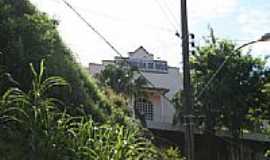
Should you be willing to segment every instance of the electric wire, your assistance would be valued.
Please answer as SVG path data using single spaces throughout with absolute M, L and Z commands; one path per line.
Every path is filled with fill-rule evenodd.
M 77 12 L 76 9 L 73 8 L 69 3 L 64 0 L 62 0 L 66 5 L 67 6 L 73 11 L 75 12 L 77 16 L 87 24 L 87 26 L 89 26 L 99 37 L 103 39 L 106 44 L 110 46 L 111 49 L 115 52 L 122 58 L 127 62 L 127 61 L 122 55 L 119 50 L 116 49 L 103 35 L 99 32 L 88 22 L 80 15 L 81 14 Z M 153 87 L 156 87 L 153 83 L 144 76 L 142 72 L 138 70 L 138 72 L 147 82 L 149 84 Z M 231 144 L 233 144 L 233 142 L 229 141 L 226 139 L 211 132 L 215 137 L 221 138 L 222 140 Z M 170 103 L 170 104 L 174 106 L 174 103 L 166 96 L 162 94 L 159 95 L 163 97 Z M 209 132 L 211 131 L 206 130 L 205 131 Z M 127 63 L 128 65 L 130 64 L 128 63 Z
M 170 9 L 168 2 L 167 4 L 167 0 L 162 1 L 164 2 L 166 8 L 171 16 L 178 25 L 178 20 L 174 13 L 172 12 L 171 7 Z
M 110 48 L 116 53 L 120 56 L 122 56 L 120 52 L 120 51 L 117 50 L 105 37 L 90 24 L 83 16 L 82 18 L 82 15 L 66 1 L 64 0 L 62 0 L 66 5 L 67 6 L 80 18 L 83 22 L 97 34 Z
M 206 90 L 211 84 L 218 74 L 220 71 L 221 73 L 221 71 L 225 65 L 230 59 L 234 54 L 236 52 L 233 52 L 233 53 L 229 55 L 226 58 L 225 56 L 225 60 L 220 64 L 218 68 L 215 72 L 207 82 L 205 86 L 203 88 L 198 94 L 199 95 L 195 96 L 196 100 L 198 100 L 203 94 Z M 241 47 L 236 48 L 235 51 L 238 51 L 244 47 L 249 45 L 252 44 L 256 43 L 258 41 L 252 41 L 250 42 L 245 44 L 240 46 Z
M 108 20 L 112 21 L 116 23 L 121 23 L 128 24 L 133 21 L 128 19 L 122 18 L 116 16 L 112 16 L 103 12 L 92 10 L 88 8 L 87 9 L 77 5 L 73 5 L 74 8 L 75 6 L 77 10 L 78 9 L 88 15 L 94 16 L 98 16 Z M 136 25 L 141 28 L 146 29 L 157 30 L 166 32 L 170 33 L 170 34 L 175 32 L 175 30 L 170 28 L 171 27 L 164 27 L 156 25 L 155 25 L 148 23 L 142 23 L 138 24 L 133 24 L 131 25 Z M 59 4 L 61 3 L 60 0 L 52 0 L 50 1 Z
M 178 23 L 175 24 L 171 19 L 166 10 L 167 9 L 164 9 L 162 5 L 158 0 L 154 0 L 157 4 L 161 10 L 163 14 L 167 19 L 170 24 L 176 31 L 177 32 L 178 32 L 178 28 L 176 24 Z
M 221 140 L 237 147 L 238 148 L 242 147 L 240 146 L 242 145 L 235 142 L 232 140 L 229 139 L 232 137 L 227 138 L 223 138 L 227 135 L 224 136 L 220 135 L 218 135 L 212 131 L 208 130 L 204 128 L 203 131 L 206 132 L 210 133 L 211 135 Z M 247 44 L 245 44 L 240 47 L 237 49 L 236 50 L 240 49 L 239 48 L 243 48 L 245 46 L 249 45 L 249 43 Z M 165 138 L 166 140 L 167 141 L 171 143 L 175 144 L 177 143 L 175 143 L 170 140 Z M 165 96 L 165 97 L 163 96 L 165 95 L 159 94 L 165 98 L 169 98 Z M 173 102 L 172 104 L 170 98 L 169 101 L 172 105 L 174 105 Z M 255 41 L 251 42 L 250 43 L 254 43 Z M 119 56 L 121 55 L 121 57 L 122 57 L 121 53 Z M 147 78 L 146 80 L 148 80 Z M 154 85 L 153 87 L 155 87 Z M 230 136 L 229 134 L 228 136 Z
M 110 43 L 101 33 L 97 31 L 97 29 L 93 28 L 95 27 L 91 25 L 77 10 L 70 4 L 65 0 L 62 0 L 68 8 L 69 7 L 84 23 L 86 23 L 88 27 L 92 29 L 108 46 L 120 57 L 122 58 L 127 65 L 130 65 L 121 53 L 121 52 L 114 47 L 113 44 Z M 149 79 L 145 77 L 143 73 L 139 70 L 136 71 L 140 74 L 139 75 L 143 77 L 151 87 L 156 88 L 156 87 Z M 162 94 L 158 94 L 167 100 L 170 104 L 174 106 L 174 104 L 171 100 L 171 99 L 166 96 Z

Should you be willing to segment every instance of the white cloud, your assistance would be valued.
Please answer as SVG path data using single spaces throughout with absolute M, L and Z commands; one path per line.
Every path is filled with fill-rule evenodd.
M 254 40 L 260 38 L 263 34 L 268 33 L 270 32 L 270 23 L 269 18 L 270 20 L 270 12 L 269 14 L 268 10 L 270 7 L 270 5 L 266 5 L 264 6 L 249 8 L 244 8 L 240 10 L 240 13 L 238 19 L 240 25 L 240 29 L 243 35 L 244 40 L 245 39 Z M 270 54 L 270 42 L 262 42 L 258 43 L 255 43 L 257 44 L 251 46 L 253 56 L 259 56 L 261 57 Z
M 141 45 L 162 59 L 168 60 L 171 65 L 178 66 L 181 60 L 179 39 L 174 36 L 175 27 L 169 22 L 168 17 L 164 15 L 156 2 L 157 0 L 116 0 L 112 1 L 104 0 L 66 0 L 69 2 L 92 24 L 120 50 L 124 54 L 135 49 Z M 60 20 L 59 30 L 64 40 L 74 52 L 78 54 L 83 64 L 85 65 L 89 62 L 99 62 L 103 59 L 112 59 L 116 54 L 92 31 L 80 20 L 74 14 L 70 9 L 66 8 L 61 0 L 30 0 L 42 10 L 46 12 Z M 236 8 L 239 0 L 189 0 L 188 10 L 190 26 L 202 21 L 206 19 L 210 20 L 213 18 L 226 16 L 232 13 Z M 159 0 L 166 10 L 165 6 L 166 3 L 176 17 L 179 17 L 180 7 L 180 0 L 169 0 L 165 2 L 164 0 Z M 173 21 L 179 25 L 180 17 L 177 22 Z M 176 19 L 171 18 L 171 21 Z
M 254 49 L 252 50 L 257 53 L 255 54 L 258 56 L 263 56 L 270 55 L 270 43 L 268 42 L 260 42 L 262 43 L 255 44 L 252 49 Z
M 213 18 L 221 18 L 230 15 L 237 10 L 237 8 L 239 4 L 239 0 L 190 0 L 192 1 L 188 1 L 189 10 L 189 14 L 193 20 L 194 21 L 196 22 L 206 20 L 210 20 Z
M 270 13 L 263 9 L 258 8 L 254 9 L 253 9 L 247 8 L 249 9 L 242 9 L 238 18 L 238 20 L 240 24 L 241 30 L 242 32 L 250 37 L 255 38 L 256 35 L 257 37 L 267 32 L 270 32 L 269 25 L 270 27 L 270 20 L 269 22 L 270 17 Z

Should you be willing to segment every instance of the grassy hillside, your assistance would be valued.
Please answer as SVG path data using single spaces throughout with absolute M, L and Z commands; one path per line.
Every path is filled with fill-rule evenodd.
M 15 160 L 19 159 L 26 160 L 79 160 L 87 160 L 98 159 L 102 160 L 141 159 L 180 159 L 179 152 L 171 148 L 162 152 L 152 144 L 150 140 L 145 137 L 143 130 L 140 125 L 127 115 L 125 101 L 111 91 L 100 88 L 86 71 L 84 71 L 80 65 L 76 63 L 71 51 L 64 45 L 56 29 L 57 22 L 47 17 L 47 15 L 36 10 L 34 6 L 27 0 L 0 0 L 0 113 L 0 159 L 9 160 Z
M 25 91 L 30 88 L 29 82 L 32 77 L 28 66 L 31 61 L 36 68 L 41 60 L 41 59 L 45 59 L 46 63 L 46 76 L 56 75 L 61 76 L 67 80 L 71 84 L 72 92 L 67 92 L 60 90 L 54 92 L 53 94 L 57 97 L 61 97 L 65 103 L 68 103 L 71 108 L 81 106 L 98 121 L 102 121 L 106 117 L 111 114 L 113 106 L 101 92 L 93 81 L 93 80 L 82 68 L 76 61 L 73 56 L 71 51 L 64 45 L 56 29 L 57 25 L 57 22 L 47 17 L 47 15 L 38 11 L 31 5 L 29 1 L 23 0 L 0 0 L 0 51 L 2 52 L 1 59 L 2 64 L 6 66 L 7 72 L 11 73 Z

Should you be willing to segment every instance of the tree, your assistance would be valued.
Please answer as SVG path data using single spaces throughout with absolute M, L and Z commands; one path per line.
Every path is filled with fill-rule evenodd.
M 171 157 L 176 157 L 180 160 L 180 152 L 176 149 L 172 149 L 161 152 L 153 145 L 151 141 L 144 136 L 141 128 L 131 121 L 126 125 L 115 123 L 109 121 L 103 124 L 96 124 L 88 115 L 73 117 L 61 109 L 60 105 L 65 105 L 60 100 L 53 97 L 48 97 L 48 93 L 57 87 L 69 86 L 68 82 L 61 77 L 55 76 L 44 78 L 44 64 L 42 60 L 39 70 L 35 70 L 32 64 L 30 64 L 33 76 L 32 85 L 30 90 L 25 92 L 18 88 L 9 88 L 5 93 L 3 97 L 0 97 L 0 154 L 2 159 L 29 159 L 33 160 L 38 159 L 44 160 L 55 159 L 111 159 L 115 160 L 126 159 L 135 159 L 139 157 L 142 159 L 171 159 Z
M 134 159 L 138 158 L 145 159 L 161 156 L 155 146 L 141 134 L 142 128 L 132 119 L 125 114 L 122 109 L 118 108 L 118 100 L 114 101 L 112 96 L 108 98 L 100 87 L 95 82 L 88 72 L 84 71 L 74 58 L 72 53 L 63 43 L 57 31 L 55 21 L 51 19 L 44 13 L 37 11 L 33 5 L 27 0 L 0 0 L 0 79 L 7 78 L 12 83 L 16 83 L 14 87 L 10 88 L 0 80 L 0 154 L 2 159 L 105 159 Z M 60 86 L 70 85 L 72 92 L 68 92 Z M 42 59 L 45 59 L 46 65 L 39 65 Z M 31 70 L 29 70 L 29 63 L 31 63 Z M 8 90 L 1 88 L 7 86 Z
M 122 64 L 109 64 L 111 65 L 106 65 L 104 70 L 103 70 L 98 74 L 96 76 L 100 85 L 103 86 L 108 92 L 108 87 L 110 88 L 116 93 L 122 96 L 123 96 L 126 101 L 132 101 L 134 97 L 139 96 L 143 96 L 141 95 L 147 96 L 144 91 L 144 87 L 146 87 L 147 83 L 146 79 L 138 74 L 138 69 L 133 67 L 127 67 L 126 65 Z M 146 126 L 146 122 L 144 116 L 142 115 L 134 108 L 134 111 L 132 111 L 140 121 L 141 123 L 144 127 Z
M 5 72 L 13 76 L 17 81 L 21 89 L 28 90 L 32 87 L 29 81 L 31 81 L 32 75 L 28 68 L 28 63 L 33 63 L 34 68 L 38 68 L 41 59 L 46 59 L 46 76 L 51 76 L 58 75 L 63 77 L 69 82 L 73 89 L 72 93 L 65 92 L 60 88 L 56 88 L 50 95 L 60 98 L 71 107 L 67 109 L 71 113 L 76 114 L 76 109 L 79 105 L 86 111 L 93 116 L 96 121 L 104 121 L 107 116 L 111 115 L 114 105 L 105 96 L 89 74 L 78 64 L 73 56 L 73 54 L 64 44 L 57 30 L 57 24 L 44 13 L 39 12 L 28 0 L 0 0 L 0 61 L 1 65 L 5 66 Z M 1 94 L 5 90 L 1 88 Z
M 143 94 L 143 88 L 147 83 L 144 77 L 138 76 L 137 69 L 128 67 L 124 67 L 123 65 L 106 65 L 104 70 L 100 73 L 96 75 L 97 78 L 100 84 L 103 86 L 112 88 L 116 93 L 128 96 L 128 97 L 136 95 Z
M 191 57 L 192 79 L 194 87 L 195 97 L 194 110 L 196 115 L 205 117 L 203 121 L 206 130 L 214 133 L 216 129 L 227 128 L 231 132 L 234 137 L 239 137 L 244 129 L 254 130 L 258 124 L 251 118 L 259 114 L 262 115 L 267 109 L 264 104 L 267 100 L 267 95 L 261 91 L 264 86 L 269 80 L 269 70 L 266 66 L 264 60 L 252 57 L 249 53 L 243 55 L 241 50 L 236 50 L 236 45 L 229 40 L 217 39 L 214 35 L 212 30 L 210 39 L 206 39 L 205 45 L 197 48 L 197 52 Z M 212 82 L 205 90 L 201 97 L 196 97 L 200 91 L 204 88 L 210 78 L 228 55 L 232 55 L 227 64 L 223 67 L 221 71 Z

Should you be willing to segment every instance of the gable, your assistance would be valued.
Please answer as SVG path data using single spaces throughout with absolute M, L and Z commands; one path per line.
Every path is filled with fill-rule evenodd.
M 152 60 L 154 59 L 153 54 L 150 54 L 146 49 L 141 46 L 142 47 L 140 47 L 133 52 L 130 52 L 129 54 L 129 58 L 132 59 L 141 59 L 148 60 Z

